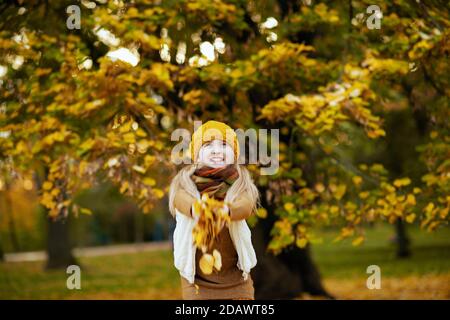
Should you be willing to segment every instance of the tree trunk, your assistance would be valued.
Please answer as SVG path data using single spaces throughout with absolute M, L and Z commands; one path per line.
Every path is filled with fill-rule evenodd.
M 276 256 L 266 250 L 268 244 L 270 240 L 270 232 L 276 219 L 274 212 L 274 208 L 266 202 L 264 188 L 260 188 L 262 206 L 269 212 L 267 218 L 260 220 L 252 231 L 252 240 L 257 255 L 258 263 L 251 272 L 251 276 L 254 281 L 256 299 L 283 299 L 296 298 L 302 293 L 308 293 L 312 295 L 320 295 L 331 298 L 322 285 L 319 272 L 310 255 L 310 248 L 302 249 L 295 246 L 291 248 L 286 248 L 283 252 Z M 275 124 L 271 125 L 264 120 L 256 120 L 256 106 L 261 107 L 274 98 L 271 93 L 263 88 L 253 88 L 247 92 L 253 108 L 253 121 L 265 129 L 278 128 Z M 282 19 L 287 16 L 290 12 L 300 12 L 300 5 L 295 2 L 282 0 L 278 0 L 277 2 L 281 12 Z M 316 34 L 312 31 L 288 35 L 290 40 L 297 43 L 311 44 Z M 244 34 L 243 42 L 247 41 Z
M 400 258 L 405 258 L 411 256 L 411 253 L 409 245 L 409 239 L 406 233 L 406 228 L 405 224 L 403 220 L 399 218 L 399 219 L 396 220 L 395 230 L 396 229 L 397 257 Z
M 134 230 L 135 228 L 134 241 L 136 243 L 142 243 L 144 240 L 144 218 L 143 213 L 137 210 L 135 210 L 134 213 L 134 223 L 135 221 Z
M 394 178 L 401 177 L 407 175 L 415 174 L 419 175 L 421 173 L 413 172 L 408 173 L 405 167 L 408 158 L 415 157 L 416 153 L 415 147 L 418 143 L 418 134 L 417 130 L 414 126 L 413 117 L 415 115 L 408 110 L 400 110 L 402 111 L 392 112 L 386 119 L 387 136 L 389 137 L 387 140 L 387 152 L 389 156 L 387 159 L 387 168 L 392 173 Z M 403 220 L 399 218 L 395 223 L 395 241 L 398 258 L 405 258 L 411 256 L 410 246 L 410 242 L 407 235 L 406 226 Z M 404 140 L 406 136 L 408 139 Z
M 251 274 L 254 283 L 256 299 L 290 299 L 299 297 L 303 293 L 308 293 L 314 295 L 323 296 L 329 298 L 334 298 L 322 287 L 321 278 L 318 269 L 311 257 L 309 245 L 305 250 L 295 246 L 283 249 L 283 252 L 276 256 L 266 250 L 268 244 L 271 238 L 270 233 L 277 216 L 273 213 L 274 209 L 265 200 L 264 193 L 261 193 L 261 201 L 263 206 L 268 212 L 267 218 L 259 220 L 252 232 L 252 240 L 256 253 L 258 262 L 254 269 L 252 269 Z
M 14 252 L 19 252 L 20 250 L 20 245 L 16 229 L 14 217 L 13 208 L 11 197 L 11 191 L 9 183 L 6 183 L 5 198 L 5 210 L 8 214 L 8 226 L 11 244 Z
M 0 262 L 5 260 L 4 255 L 4 253 L 1 241 L 0 239 Z
M 48 217 L 48 229 L 47 250 L 48 258 L 46 268 L 49 269 L 55 269 L 66 268 L 70 265 L 77 264 L 76 260 L 72 253 L 72 249 L 69 237 L 69 225 L 68 223 L 69 219 L 65 218 L 53 219 L 50 217 Z
M 46 269 L 64 269 L 73 264 L 78 264 L 72 253 L 72 247 L 69 234 L 69 220 L 63 212 L 59 212 L 58 216 L 55 218 L 50 217 L 45 209 L 45 219 L 47 219 L 47 245 L 46 249 L 47 253 L 47 260 Z M 37 190 L 42 190 L 42 179 L 39 174 L 35 171 L 34 178 L 36 184 Z M 46 176 L 48 172 L 48 168 L 44 168 L 44 176 Z M 61 191 L 65 199 L 65 190 L 61 190 Z
M 256 299 L 290 299 L 297 298 L 303 293 L 333 298 L 322 286 L 320 275 L 316 266 L 312 260 L 309 249 L 292 248 L 283 252 L 276 256 L 266 251 L 267 242 L 262 240 L 267 232 L 259 221 L 258 226 L 253 229 L 252 237 L 257 256 L 258 262 L 251 274 L 254 283 Z

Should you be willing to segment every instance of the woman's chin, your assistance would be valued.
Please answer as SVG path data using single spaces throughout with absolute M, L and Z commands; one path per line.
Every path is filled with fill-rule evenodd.
M 226 164 L 224 163 L 222 164 L 216 164 L 212 165 L 212 167 L 217 168 L 226 166 Z
M 207 165 L 211 167 L 217 168 L 221 167 L 226 166 L 226 163 L 224 162 L 208 162 Z

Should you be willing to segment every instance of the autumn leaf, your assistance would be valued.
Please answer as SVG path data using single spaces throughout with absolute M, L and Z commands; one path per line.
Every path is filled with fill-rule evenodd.
M 263 219 L 267 217 L 267 210 L 264 208 L 258 208 L 256 212 L 256 214 L 259 218 L 263 218 Z
M 199 261 L 199 266 L 201 270 L 203 273 L 208 275 L 212 273 L 214 265 L 214 259 L 213 255 L 206 253 L 204 254 L 203 254 Z
M 398 179 L 394 180 L 393 185 L 399 188 L 400 188 L 400 187 L 409 185 L 411 182 L 412 181 L 408 178 L 401 178 L 403 179 Z
M 213 252 L 214 264 L 214 268 L 218 271 L 220 271 L 222 266 L 222 261 L 220 252 L 218 250 L 214 249 Z
M 352 245 L 355 246 L 359 246 L 364 240 L 364 236 L 360 236 L 356 238 L 352 241 Z
M 305 238 L 300 238 L 296 240 L 296 245 L 300 248 L 305 248 L 308 242 L 309 241 Z

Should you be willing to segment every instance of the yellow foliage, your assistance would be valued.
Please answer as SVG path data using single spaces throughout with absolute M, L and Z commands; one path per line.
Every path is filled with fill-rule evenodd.
M 309 241 L 305 238 L 298 238 L 296 241 L 296 245 L 300 248 L 305 248 L 308 242 Z
M 405 220 L 409 223 L 413 223 L 416 217 L 417 216 L 413 213 L 408 215 L 407 215 Z
M 267 210 L 264 208 L 258 208 L 256 212 L 256 215 L 261 218 L 266 218 L 267 216 Z
M 400 187 L 409 185 L 411 182 L 411 180 L 410 179 L 406 177 L 407 178 L 398 179 L 394 180 L 393 184 L 395 184 L 393 185 L 399 188 Z
M 352 180 L 355 185 L 358 186 L 362 183 L 362 178 L 359 176 L 356 176 L 352 177 Z
M 193 236 L 195 245 L 204 252 L 205 252 L 211 248 L 215 239 L 222 229 L 225 224 L 230 222 L 230 217 L 228 213 L 225 209 L 224 202 L 211 198 L 206 194 L 204 194 L 201 199 L 196 201 L 193 205 L 193 214 L 197 216 L 198 218 L 197 224 L 193 227 Z
M 284 204 L 284 207 L 286 211 L 290 212 L 295 209 L 295 205 L 293 203 L 289 202 L 288 202 Z

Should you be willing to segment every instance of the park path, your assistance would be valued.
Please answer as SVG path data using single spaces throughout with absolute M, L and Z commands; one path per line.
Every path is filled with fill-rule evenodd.
M 73 248 L 73 254 L 77 257 L 87 257 L 111 255 L 131 253 L 145 252 L 169 249 L 172 247 L 171 241 L 156 241 L 152 242 L 129 244 L 125 244 L 93 247 L 77 248 Z M 33 252 L 9 253 L 4 256 L 6 262 L 19 262 L 40 261 L 44 261 L 47 259 L 47 255 L 45 251 L 35 251 Z

